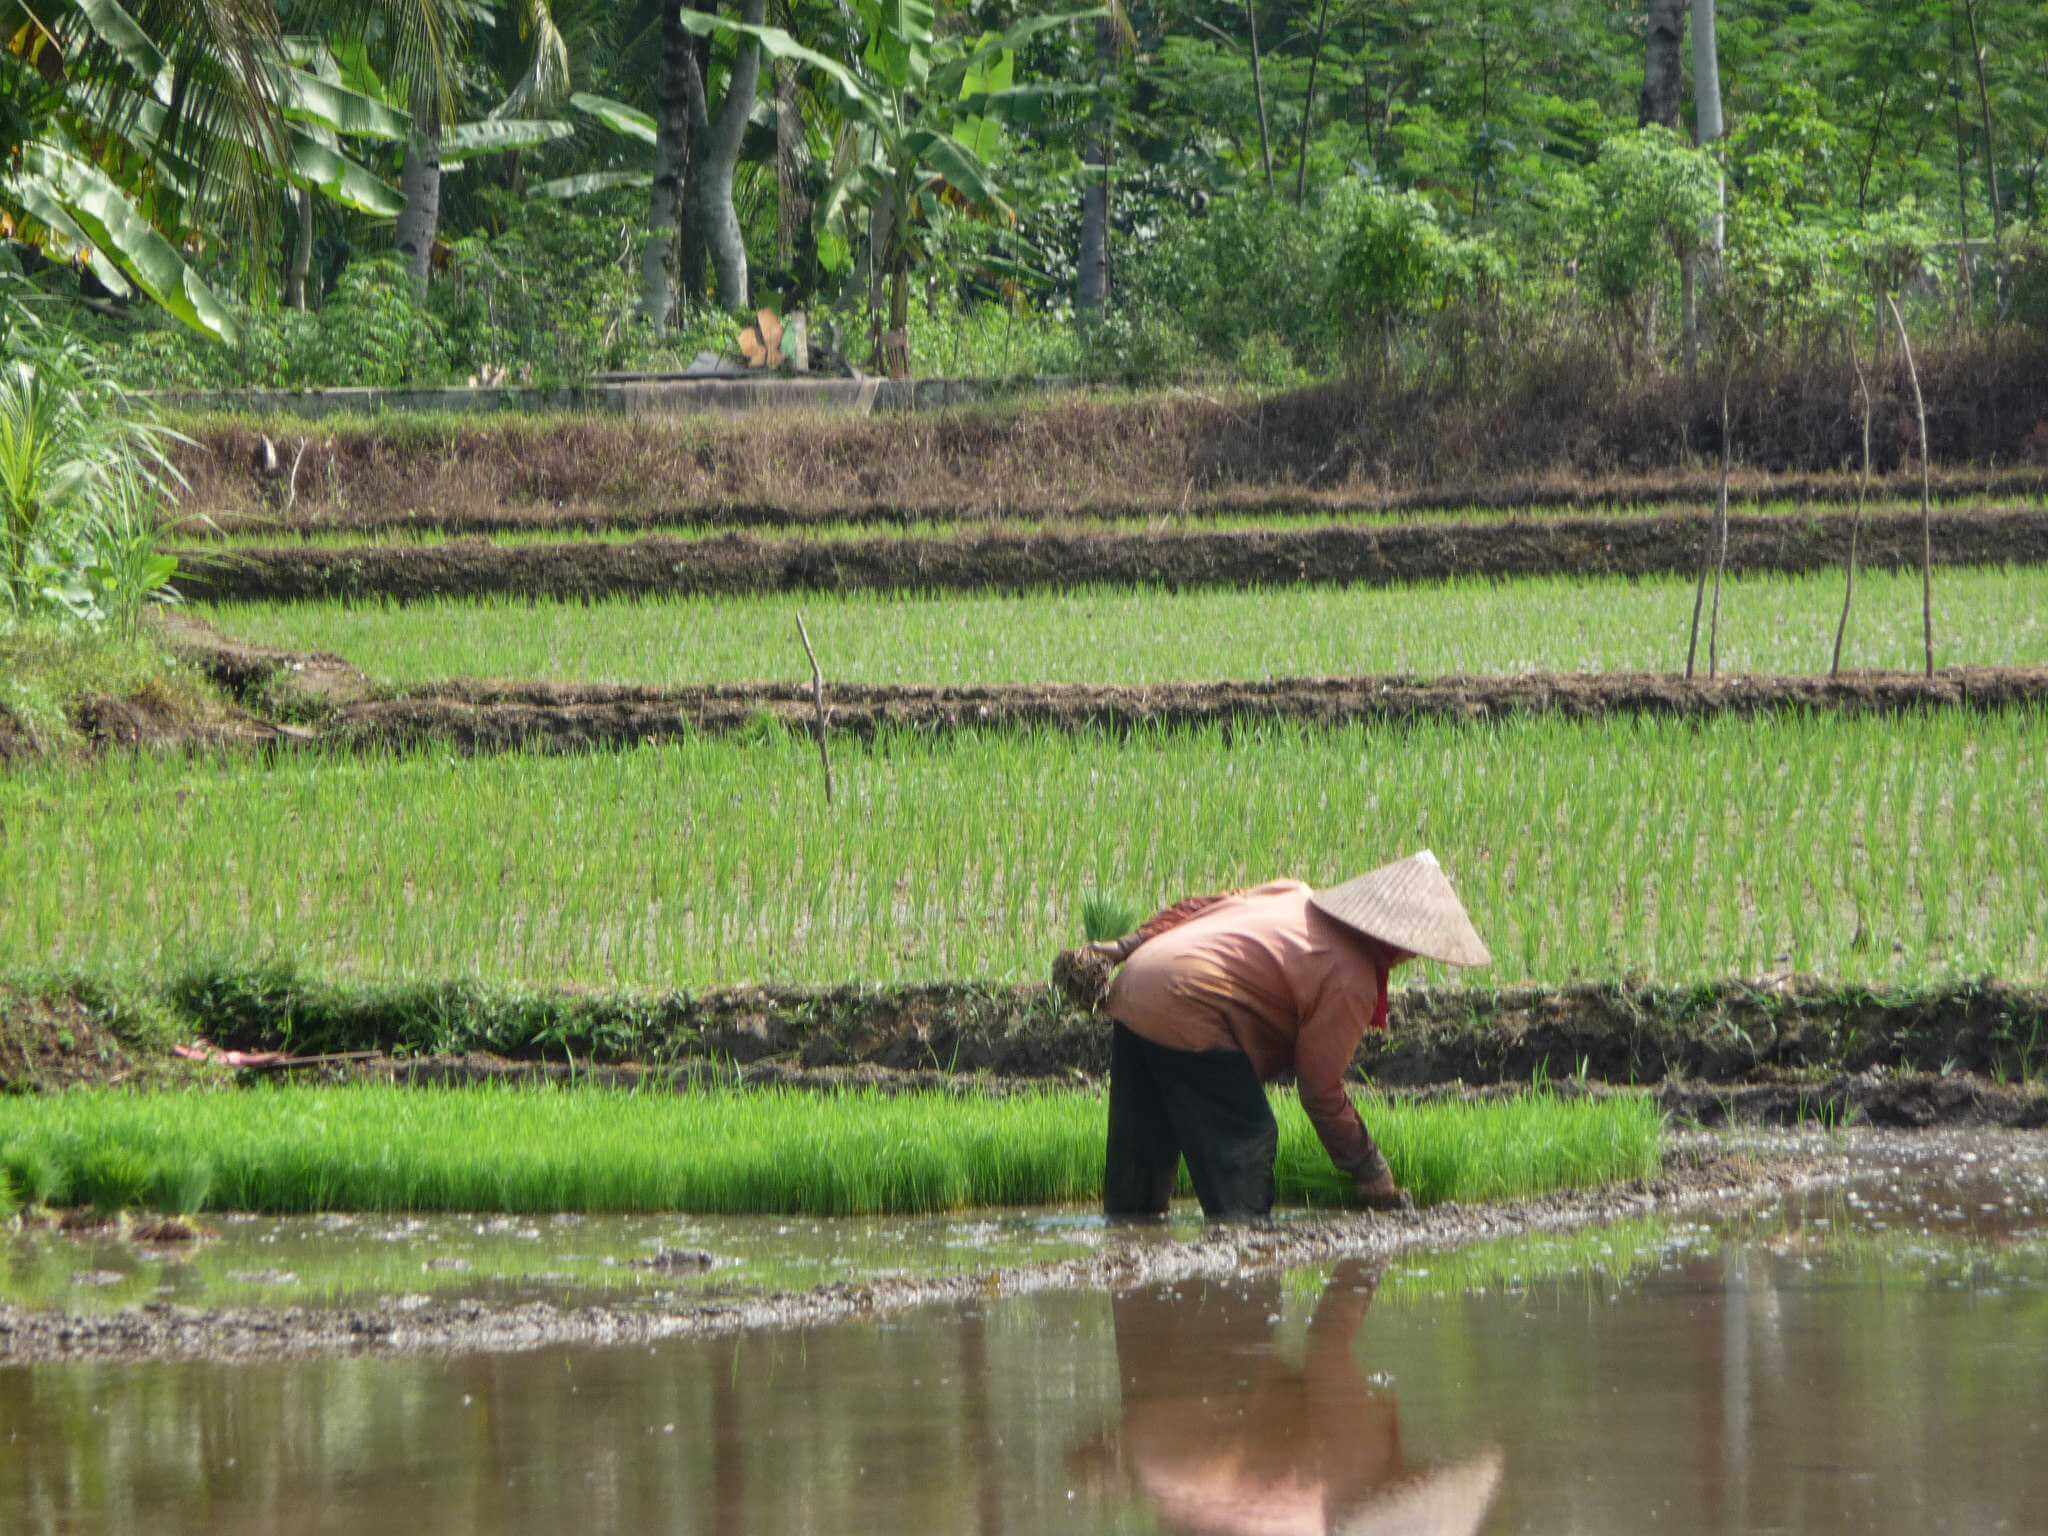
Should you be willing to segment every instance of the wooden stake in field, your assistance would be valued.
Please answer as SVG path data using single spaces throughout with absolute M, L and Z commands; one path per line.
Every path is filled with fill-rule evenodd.
M 817 740 L 823 772 L 825 798 L 828 806 L 834 802 L 834 786 L 827 741 L 828 719 L 825 705 L 821 670 L 801 613 L 796 616 L 799 634 L 812 671 Z
M 1831 679 L 1839 675 L 1856 576 L 1860 537 L 1871 467 L 1871 438 L 1872 404 L 1867 378 L 1857 354 L 1853 322 L 1844 331 L 1862 402 L 1862 469 L 1846 562 L 1845 596 L 1834 644 L 1830 672 Z
M 1715 517 L 1717 547 L 1709 639 L 1709 681 L 1715 679 L 1718 671 L 1718 629 L 1722 583 L 1725 573 L 1728 543 L 1728 498 L 1732 449 L 1729 400 L 1731 370 L 1724 368 L 1722 381 L 1721 416 L 1722 458 Z
M 1931 595 L 1931 473 L 1929 441 L 1924 401 L 1913 353 L 1900 310 L 1893 296 L 1887 294 L 1887 302 L 1904 351 L 1916 408 L 1920 449 L 1923 526 L 1923 629 L 1925 648 L 1925 675 L 1931 679 L 1935 669 Z
M 1702 547 L 1702 556 L 1697 578 L 1685 673 L 1685 680 L 1693 681 L 1710 566 L 1714 571 L 1713 632 L 1710 636 L 1710 680 L 1714 675 L 1717 664 L 1718 621 L 1721 575 L 1725 568 L 1727 537 L 1727 503 L 1730 469 L 1731 441 L 1729 415 L 1729 371 L 1724 369 L 1721 408 L 1722 464 L 1715 512 Z

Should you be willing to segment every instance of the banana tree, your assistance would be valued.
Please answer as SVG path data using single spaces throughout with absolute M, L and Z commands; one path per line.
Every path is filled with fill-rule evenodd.
M 246 224 L 259 228 L 265 188 L 280 181 L 361 211 L 390 215 L 398 206 L 397 193 L 340 148 L 345 139 L 396 139 L 405 133 L 406 118 L 312 70 L 279 31 L 277 12 L 266 0 L 213 8 L 168 0 L 135 0 L 132 11 L 113 0 L 60 0 L 35 6 L 0 0 L 0 234 L 85 266 L 117 298 L 139 290 L 179 320 L 216 339 L 233 339 L 228 308 L 184 258 L 218 231 Z M 399 30 L 437 36 L 437 0 L 364 1 L 355 10 L 405 11 Z M 438 71 L 438 49 L 423 51 Z
M 1073 87 L 1015 85 L 1015 51 L 1033 35 L 1104 15 L 1094 9 L 1030 18 L 1002 33 L 966 38 L 938 34 L 931 0 L 851 0 L 862 43 L 857 53 L 842 62 L 805 47 L 782 29 L 683 10 L 682 24 L 698 35 L 722 33 L 756 41 L 767 55 L 821 73 L 838 90 L 846 120 L 834 180 L 815 214 L 822 232 L 865 219 L 875 272 L 887 283 L 887 328 L 877 313 L 870 342 L 882 368 L 898 378 L 909 374 L 908 283 L 936 209 L 947 199 L 996 218 L 1012 218 L 996 167 L 1007 145 L 1003 124 L 1034 120 L 1056 96 L 1079 94 Z

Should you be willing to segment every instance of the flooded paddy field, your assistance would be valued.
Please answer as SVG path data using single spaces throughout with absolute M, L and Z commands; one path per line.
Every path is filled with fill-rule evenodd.
M 2048 1491 L 2048 1394 L 2048 1142 L 2036 1135 L 1847 1136 L 1750 1138 L 1739 1156 L 1801 1160 L 1810 1176 L 1752 1187 L 1746 1199 L 1614 1202 L 1611 1221 L 1444 1247 L 1459 1231 L 1442 1213 L 1344 1252 L 1309 1221 L 1226 1237 L 1183 1224 L 1131 1233 L 1063 1213 L 898 1223 L 527 1222 L 517 1230 L 476 1231 L 483 1223 L 235 1224 L 186 1262 L 202 1277 L 266 1261 L 343 1302 L 355 1284 L 478 1298 L 602 1292 L 631 1261 L 679 1241 L 748 1249 L 744 1264 L 686 1279 L 632 1268 L 623 1305 L 660 1311 L 664 1288 L 806 1284 L 805 1276 L 854 1275 L 873 1294 L 883 1273 L 964 1265 L 931 1305 L 790 1313 L 783 1325 L 613 1344 L 233 1361 L 66 1362 L 0 1368 L 0 1530 L 35 1534 L 101 1531 L 594 1531 L 1707 1530 L 2028 1530 Z M 117 1264 L 96 1239 L 36 1238 L 12 1251 L 7 1316 L 94 1304 L 22 1278 L 64 1240 L 74 1269 Z M 394 1269 L 322 1282 L 324 1256 L 381 1248 L 398 1253 Z M 240 1302 L 240 1293 L 156 1274 L 126 1283 Z M 1084 1282 L 1030 1285 L 1035 1272 Z

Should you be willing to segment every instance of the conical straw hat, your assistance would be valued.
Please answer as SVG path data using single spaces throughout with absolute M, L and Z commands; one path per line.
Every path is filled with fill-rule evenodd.
M 1327 915 L 1368 936 L 1417 955 L 1458 966 L 1484 966 L 1492 959 L 1433 854 L 1425 850 L 1339 885 L 1313 892 L 1309 902 Z

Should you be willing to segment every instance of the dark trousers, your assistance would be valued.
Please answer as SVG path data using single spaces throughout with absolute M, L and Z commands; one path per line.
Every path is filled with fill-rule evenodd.
M 1184 1155 L 1204 1213 L 1212 1219 L 1247 1219 L 1269 1215 L 1275 1200 L 1274 1168 L 1279 1134 L 1268 1100 L 1248 1055 L 1232 1050 L 1189 1052 L 1158 1046 L 1118 1023 L 1113 1026 L 1104 1211 L 1111 1216 L 1163 1215 L 1167 1210 Z

